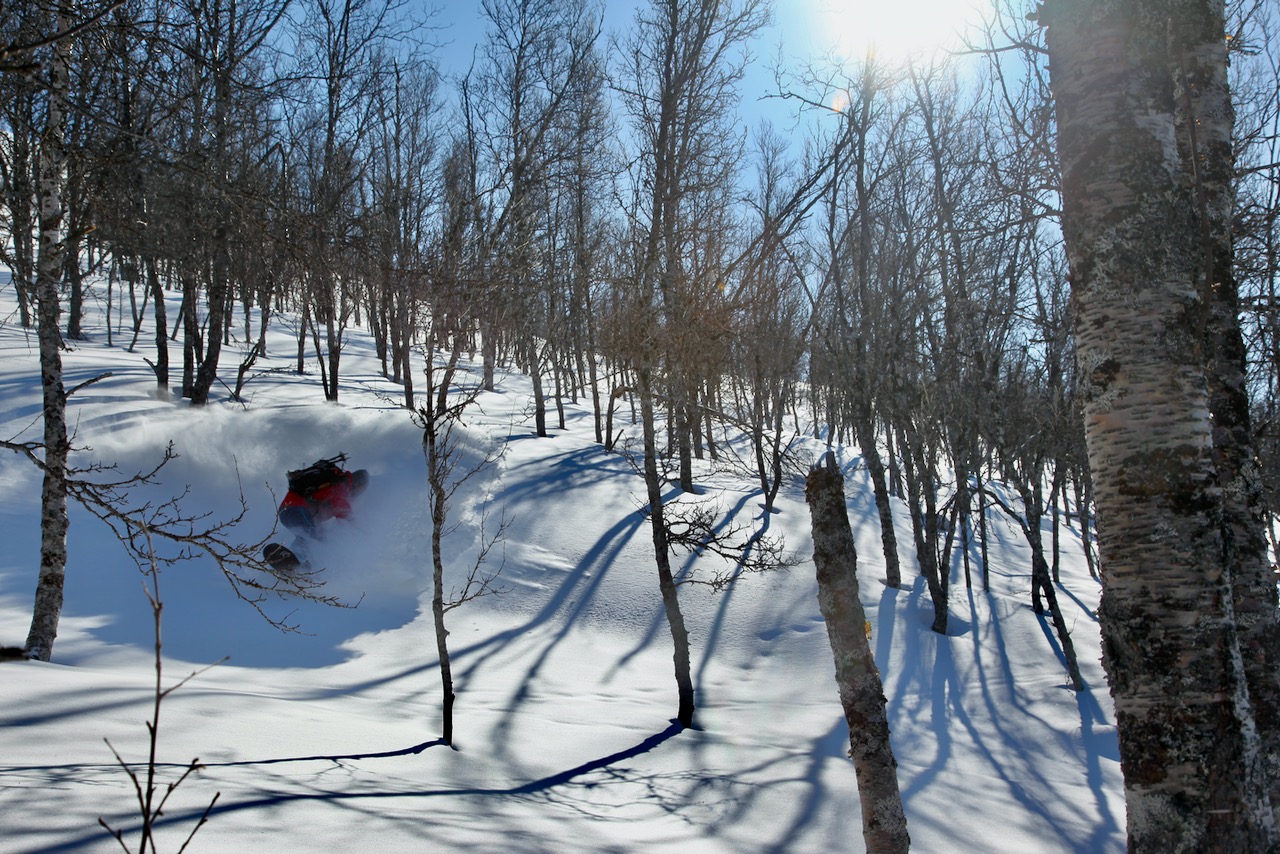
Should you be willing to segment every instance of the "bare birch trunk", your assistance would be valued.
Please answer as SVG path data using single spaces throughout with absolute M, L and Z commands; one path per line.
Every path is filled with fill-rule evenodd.
M 882 546 L 885 563 L 885 579 L 888 586 L 898 588 L 902 586 L 900 565 L 897 550 L 897 543 L 885 467 L 880 457 L 873 426 L 868 419 L 858 419 L 856 427 L 859 444 L 873 487 L 873 492 L 880 524 Z
M 854 763 L 862 812 L 864 841 L 868 852 L 908 852 L 909 838 L 896 772 L 882 683 L 870 646 L 865 615 L 860 599 L 856 569 L 856 551 L 846 506 L 843 479 L 830 452 L 824 464 L 813 468 L 806 481 L 806 497 L 811 513 L 820 610 L 824 618 L 835 663 L 838 690 L 850 732 L 850 755 Z
M 1104 589 L 1100 612 L 1106 665 L 1116 706 L 1128 811 L 1130 851 L 1267 851 L 1278 847 L 1267 774 L 1236 635 L 1234 569 L 1224 520 L 1224 497 L 1213 455 L 1212 358 L 1204 353 L 1216 280 L 1206 258 L 1206 198 L 1224 192 L 1197 153 L 1187 157 L 1189 133 L 1229 139 L 1232 117 L 1226 99 L 1212 109 L 1203 103 L 1191 123 L 1183 116 L 1189 64 L 1208 74 L 1197 85 L 1225 85 L 1226 61 L 1222 3 L 1208 0 L 1058 0 L 1042 8 L 1041 21 L 1047 26 L 1052 88 L 1057 104 L 1063 180 L 1064 224 L 1076 311 L 1076 332 L 1089 458 L 1098 513 Z
M 49 65 L 47 123 L 43 136 L 39 176 L 39 255 L 36 271 L 37 324 L 43 398 L 45 468 L 42 487 L 41 540 L 40 564 L 31 625 L 25 647 L 28 657 L 44 661 L 50 660 L 62 609 L 67 555 L 66 541 L 68 525 L 66 473 L 69 445 L 66 421 L 66 394 L 62 376 L 59 289 L 64 263 L 62 184 L 66 166 L 65 115 L 69 78 L 68 66 L 69 46 L 64 39 L 52 45 Z M 65 5 L 59 5 L 55 30 L 64 30 L 69 18 Z
M 691 671 L 691 654 L 689 636 L 678 599 L 678 590 L 670 564 L 671 549 L 665 520 L 661 478 L 657 465 L 657 443 L 650 374 L 646 367 L 637 371 L 642 413 L 641 417 L 644 441 L 643 466 L 649 504 L 649 513 L 661 596 L 673 643 L 673 661 L 678 693 L 677 720 L 682 727 L 692 727 L 695 708 L 695 694 Z
M 449 633 L 445 623 L 445 598 L 443 576 L 443 558 L 442 537 L 447 518 L 447 474 L 442 456 L 445 451 L 441 446 L 440 430 L 448 431 L 450 426 L 442 414 L 438 419 L 433 413 L 424 415 L 424 429 L 423 446 L 428 468 L 429 505 L 432 521 L 431 544 L 432 576 L 432 611 L 441 680 L 442 712 L 442 739 L 446 745 L 453 745 L 453 710 L 456 696 L 454 690 L 450 655 L 447 641 Z
M 1205 347 L 1209 362 L 1209 403 L 1213 420 L 1213 455 L 1224 503 L 1222 524 L 1226 567 L 1232 586 L 1232 611 L 1241 654 L 1240 660 L 1261 742 L 1274 822 L 1280 834 L 1280 614 L 1266 535 L 1269 515 L 1262 489 L 1261 474 L 1255 452 L 1247 386 L 1245 349 L 1239 321 L 1239 305 L 1232 238 L 1235 170 L 1232 134 L 1234 114 L 1220 50 L 1183 50 L 1178 69 L 1182 130 L 1179 139 L 1184 159 L 1195 166 L 1203 254 L 1202 272 L 1209 301 Z M 1221 21 L 1212 22 L 1215 32 Z

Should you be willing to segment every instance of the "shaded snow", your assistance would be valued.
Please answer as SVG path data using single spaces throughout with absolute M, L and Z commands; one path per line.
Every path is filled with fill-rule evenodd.
M 286 470 L 342 450 L 373 478 L 352 522 L 333 524 L 324 544 L 326 591 L 360 605 L 344 610 L 297 602 L 269 602 L 272 614 L 300 623 L 301 633 L 282 635 L 236 598 L 215 567 L 195 560 L 162 573 L 166 685 L 226 655 L 230 660 L 198 676 L 164 702 L 161 724 L 162 782 L 198 755 L 207 769 L 174 792 L 160 834 L 161 850 L 175 850 L 215 791 L 221 797 L 190 851 L 313 852 L 317 850 L 567 852 L 822 852 L 862 850 L 857 790 L 815 586 L 801 481 L 787 484 L 768 523 L 804 561 L 790 570 L 744 579 L 723 593 L 684 585 L 681 599 L 691 628 L 699 709 L 696 729 L 676 732 L 670 640 L 661 612 L 640 479 L 627 461 L 592 444 L 589 408 L 569 405 L 569 428 L 546 440 L 533 437 L 527 379 L 510 374 L 469 413 L 461 443 L 466 462 L 498 457 L 456 495 L 449 582 L 457 585 L 474 558 L 480 519 L 491 533 L 505 519 L 508 537 L 494 552 L 506 593 L 471 603 L 448 614 L 458 693 L 455 751 L 439 744 L 439 686 L 429 608 L 429 541 L 420 435 L 357 329 L 346 352 L 340 404 L 324 404 L 317 377 L 290 374 L 294 349 L 282 327 L 241 404 L 219 403 L 199 412 L 155 392 L 143 355 L 105 346 L 103 329 L 90 327 L 95 340 L 80 342 L 65 357 L 69 387 L 109 369 L 114 376 L 77 392 L 69 409 L 81 461 L 118 463 L 123 473 L 150 467 L 171 439 L 179 456 L 163 473 L 159 497 L 191 489 L 184 506 L 222 518 L 234 515 L 242 492 L 250 508 L 241 539 L 251 542 L 269 531 Z M 922 852 L 1117 852 L 1123 850 L 1123 800 L 1112 708 L 1098 660 L 1097 595 L 1074 536 L 1064 537 L 1064 603 L 1089 691 L 1071 692 L 1049 623 L 1030 612 L 1029 556 L 1014 526 L 993 517 L 991 594 L 953 582 L 950 635 L 931 634 L 928 591 L 912 570 L 907 512 L 896 506 L 907 588 L 885 588 L 875 508 L 855 455 L 845 452 L 862 590 L 885 687 L 913 849 Z M 118 851 L 96 819 L 134 828 L 130 786 L 102 739 L 131 761 L 144 759 L 152 674 L 151 621 L 139 571 L 101 523 L 73 508 L 65 608 L 53 663 L 0 663 L 0 852 Z M 0 458 L 0 643 L 21 646 L 29 621 L 38 555 L 39 478 L 32 464 L 9 453 Z M 0 430 L 8 439 L 38 440 L 40 399 L 35 340 L 11 323 L 0 328 Z M 698 482 L 739 524 L 763 524 L 752 477 L 702 468 Z M 9 317 L 13 293 L 6 287 L 0 312 Z

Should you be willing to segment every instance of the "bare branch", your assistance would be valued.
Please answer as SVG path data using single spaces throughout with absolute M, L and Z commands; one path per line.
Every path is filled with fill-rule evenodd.
M 146 502 L 135 506 L 131 492 L 141 486 L 158 486 L 157 476 L 161 469 L 177 456 L 170 441 L 158 463 L 149 470 L 111 480 L 88 479 L 84 476 L 117 471 L 114 465 L 95 464 L 67 470 L 67 495 L 109 527 L 144 572 L 152 560 L 163 567 L 204 556 L 213 560 L 239 598 L 253 607 L 270 625 L 282 631 L 297 632 L 300 627 L 266 612 L 262 605 L 270 596 L 293 597 L 337 607 L 356 607 L 335 596 L 320 595 L 323 568 L 280 570 L 261 559 L 261 548 L 276 534 L 274 529 L 261 539 L 246 543 L 233 538 L 234 529 L 246 519 L 250 509 L 241 486 L 238 513 L 229 519 L 213 521 L 208 513 L 193 514 L 183 510 L 181 504 L 191 487 L 158 503 Z M 41 443 L 0 440 L 0 446 L 25 456 L 43 471 L 45 467 Z M 153 546 L 152 536 L 176 550 L 163 553 Z
M 95 24 L 107 15 L 124 4 L 126 0 L 113 0 L 108 5 L 82 22 L 26 43 L 13 42 L 0 48 L 0 72 L 7 71 L 29 72 L 39 67 L 39 63 L 10 64 L 10 60 L 18 56 L 29 54 L 65 39 L 73 38 L 81 32 Z
M 65 392 L 65 396 L 69 398 L 77 392 L 104 379 L 110 378 L 113 374 L 109 371 L 91 378 L 73 387 Z
M 770 571 L 795 565 L 798 561 L 795 557 L 786 555 L 783 538 L 767 534 L 767 520 L 761 528 L 748 534 L 749 526 L 720 522 L 718 503 L 714 498 L 695 502 L 687 501 L 670 502 L 664 505 L 664 519 L 668 542 L 673 552 L 678 550 L 698 556 L 709 553 L 732 563 L 732 569 L 714 572 L 710 578 L 700 578 L 692 573 L 679 580 L 677 584 L 696 584 L 709 586 L 716 591 L 723 590 L 743 575 Z

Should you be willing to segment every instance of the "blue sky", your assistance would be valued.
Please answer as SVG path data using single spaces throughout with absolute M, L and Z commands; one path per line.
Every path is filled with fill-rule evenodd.
M 784 102 L 761 100 L 776 90 L 771 69 L 780 48 L 789 63 L 831 52 L 860 59 L 865 55 L 869 39 L 876 40 L 880 54 L 890 61 L 903 59 L 909 50 L 926 50 L 948 39 L 954 29 L 977 19 L 973 4 L 990 5 L 990 0 L 820 0 L 782 0 L 774 3 L 773 24 L 760 35 L 754 48 L 755 60 L 742 87 L 744 121 L 753 130 L 763 116 L 783 128 L 790 123 L 792 107 Z M 482 15 L 480 0 L 455 0 L 439 6 L 434 22 L 442 27 L 440 38 L 447 43 L 439 57 L 442 70 L 448 75 L 465 73 L 475 46 L 484 40 L 486 23 Z M 639 4 L 634 0 L 611 0 L 605 3 L 605 34 L 626 32 Z
M 761 35 L 753 49 L 755 58 L 742 87 L 743 115 L 749 129 L 755 129 L 761 118 L 766 118 L 778 125 L 786 125 L 791 119 L 792 107 L 777 100 L 769 100 L 765 97 L 775 90 L 772 68 L 780 45 L 788 56 L 813 54 L 814 28 L 810 26 L 812 15 L 806 4 L 784 3 L 774 11 L 774 24 Z M 487 21 L 483 18 L 480 0 L 463 0 L 449 3 L 438 10 L 433 22 L 442 27 L 439 38 L 446 43 L 439 55 L 441 70 L 448 76 L 465 74 L 476 45 L 484 40 Z M 605 3 L 604 38 L 626 31 L 632 21 L 638 4 L 632 0 Z

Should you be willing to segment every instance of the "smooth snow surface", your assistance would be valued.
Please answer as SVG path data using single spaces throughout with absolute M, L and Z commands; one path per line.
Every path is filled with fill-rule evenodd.
M 421 435 L 404 408 L 402 390 L 381 377 L 367 334 L 351 330 L 338 405 L 324 403 L 315 365 L 296 376 L 290 318 L 279 318 L 241 404 L 222 401 L 199 411 L 155 391 L 145 330 L 136 353 L 126 352 L 130 330 L 113 329 L 114 347 L 101 318 L 64 358 L 68 388 L 108 370 L 113 376 L 77 391 L 68 407 L 79 463 L 115 463 L 124 474 L 153 466 L 171 439 L 177 453 L 149 500 L 189 491 L 182 506 L 217 519 L 235 515 L 242 491 L 251 511 L 238 539 L 250 543 L 269 532 L 287 470 L 344 450 L 372 479 L 352 521 L 333 523 L 323 546 L 325 590 L 359 606 L 345 609 L 274 599 L 264 607 L 302 630 L 281 634 L 236 597 L 213 563 L 195 560 L 162 571 L 164 684 L 229 655 L 167 697 L 160 715 L 161 788 L 195 756 L 207 767 L 172 793 L 158 835 L 160 852 L 176 851 L 215 792 L 218 804 L 188 850 L 210 852 L 848 852 L 863 850 L 859 802 L 824 624 L 819 616 L 801 477 L 792 476 L 767 523 L 801 561 L 791 570 L 745 577 L 722 594 L 695 584 L 680 587 L 692 635 L 698 708 L 694 730 L 678 731 L 669 631 L 662 615 L 641 479 L 626 458 L 593 444 L 589 401 L 567 405 L 568 428 L 542 440 L 533 436 L 529 381 L 510 372 L 469 411 L 460 441 L 464 464 L 497 458 L 455 494 L 447 545 L 450 583 L 458 584 L 474 560 L 480 522 L 507 535 L 489 556 L 506 590 L 448 613 L 457 696 L 455 750 L 440 744 L 440 688 L 430 611 L 429 534 Z M 1015 525 L 992 515 L 991 594 L 966 589 L 956 561 L 949 637 L 930 633 L 931 602 L 913 560 L 908 512 L 896 504 L 906 588 L 886 589 L 874 503 L 854 451 L 836 448 L 846 472 L 863 598 L 885 687 L 913 849 L 920 852 L 1118 852 L 1124 849 L 1124 807 L 1112 707 L 1098 659 L 1097 584 L 1089 579 L 1074 532 L 1064 539 L 1061 600 L 1090 689 L 1072 693 L 1049 622 L 1031 613 L 1028 551 Z M 152 622 L 140 572 L 103 524 L 73 505 L 64 613 L 52 663 L 0 662 L 0 852 L 120 851 L 97 820 L 122 828 L 135 851 L 137 815 L 132 786 L 103 739 L 131 763 L 145 762 L 154 672 Z M 39 472 L 27 459 L 10 452 L 0 458 L 0 644 L 23 645 L 39 559 Z M 0 432 L 10 441 L 38 441 L 42 433 L 36 337 L 18 327 L 12 288 L 0 291 Z M 764 524 L 754 478 L 723 463 L 698 469 L 699 491 L 734 525 Z M 707 576 L 711 560 L 676 556 L 679 570 Z M 224 351 L 224 376 L 233 376 L 244 345 Z M 802 461 L 816 460 L 824 446 L 804 439 Z

